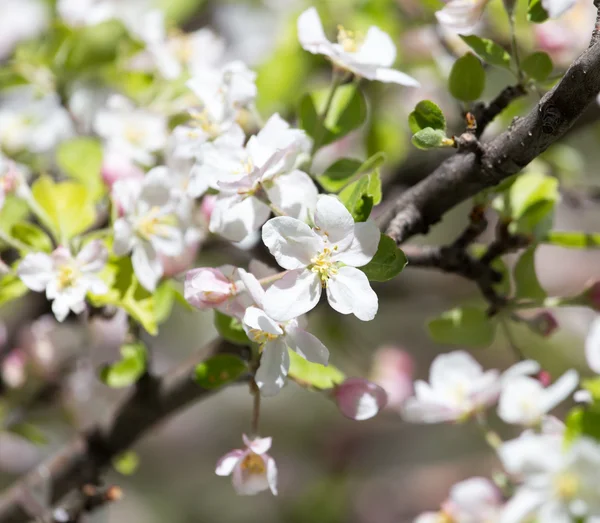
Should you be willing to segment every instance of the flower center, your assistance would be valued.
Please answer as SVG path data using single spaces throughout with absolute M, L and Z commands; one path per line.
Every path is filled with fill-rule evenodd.
M 311 264 L 309 267 L 312 272 L 318 274 L 323 286 L 326 286 L 327 280 L 332 276 L 338 273 L 338 268 L 336 262 L 331 260 L 331 256 L 332 252 L 331 249 L 326 247 L 322 252 L 311 259 Z
M 219 126 L 215 123 L 206 109 L 202 110 L 203 111 L 195 110 L 190 112 L 194 125 L 198 127 L 204 131 L 208 135 L 213 139 L 219 136 L 220 132 Z M 189 133 L 193 135 L 193 131 Z
M 259 455 L 254 453 L 249 453 L 242 461 L 241 465 L 241 469 L 246 472 L 250 474 L 254 474 L 259 475 L 264 474 L 266 470 L 265 467 L 263 458 Z
M 138 221 L 136 229 L 139 235 L 146 239 L 147 239 L 158 234 L 160 225 L 159 207 L 153 207 L 149 212 Z
M 362 36 L 360 34 L 353 31 L 346 30 L 343 26 L 339 25 L 338 28 L 338 34 L 337 38 L 338 42 L 342 47 L 345 52 L 350 53 L 356 53 L 360 48 L 362 46 L 363 40 Z
M 138 126 L 133 124 L 127 124 L 125 128 L 124 135 L 125 133 L 125 139 L 130 143 L 134 145 L 140 145 L 143 141 L 146 135 L 146 131 Z
M 58 278 L 58 286 L 60 290 L 73 286 L 76 282 L 80 274 L 78 269 L 70 265 L 63 265 L 59 270 L 57 280 Z
M 563 472 L 555 479 L 554 484 L 555 490 L 559 498 L 566 500 L 572 500 L 577 494 L 580 487 L 580 482 L 576 475 L 571 472 Z
M 276 340 L 280 335 L 270 333 L 263 331 L 259 329 L 250 329 L 249 336 L 251 340 L 261 345 L 269 341 Z

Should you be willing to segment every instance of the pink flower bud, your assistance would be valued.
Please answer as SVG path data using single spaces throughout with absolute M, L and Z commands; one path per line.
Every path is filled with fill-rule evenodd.
M 25 353 L 20 349 L 14 349 L 7 356 L 2 363 L 0 375 L 4 384 L 9 387 L 14 389 L 22 387 L 26 380 L 26 368 L 27 358 Z
M 101 170 L 102 178 L 110 190 L 115 182 L 126 179 L 136 179 L 141 181 L 145 175 L 142 170 L 126 156 L 114 151 L 106 151 L 104 155 L 103 162 Z
M 362 378 L 355 378 L 347 378 L 344 382 L 334 388 L 333 394 L 339 409 L 343 415 L 351 419 L 360 421 L 374 417 L 387 404 L 387 395 L 384 389 L 374 383 Z
M 213 210 L 214 210 L 217 197 L 216 195 L 207 194 L 203 198 L 200 207 L 201 214 L 204 219 L 208 224 L 210 221 Z
M 405 351 L 393 346 L 380 347 L 376 352 L 374 357 L 372 370 L 370 376 L 373 382 L 379 385 L 386 391 L 388 398 L 387 408 L 400 408 L 406 399 L 413 395 L 413 373 L 414 365 L 412 357 Z
M 526 320 L 527 324 L 531 330 L 540 335 L 544 337 L 550 337 L 558 327 L 558 323 L 554 315 L 547 311 L 543 311 L 534 317 L 530 319 Z
M 538 373 L 537 377 L 538 381 L 542 384 L 543 387 L 548 387 L 552 382 L 552 378 L 549 372 L 544 370 L 543 370 Z
M 209 268 L 205 267 L 191 270 L 187 272 L 184 285 L 184 297 L 191 305 L 199 309 L 204 309 L 215 308 L 227 301 L 235 293 L 235 285 L 225 275 L 220 269 Z

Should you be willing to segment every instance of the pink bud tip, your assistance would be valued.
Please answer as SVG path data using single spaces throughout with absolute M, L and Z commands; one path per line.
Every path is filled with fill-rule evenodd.
M 338 406 L 343 415 L 351 419 L 360 421 L 372 418 L 387 404 L 387 395 L 384 389 L 374 383 L 362 378 L 355 378 L 348 378 L 334 389 L 334 396 Z
M 589 306 L 595 310 L 600 312 L 600 281 L 595 281 L 588 289 L 587 294 L 589 302 Z
M 551 336 L 558 327 L 558 323 L 554 315 L 547 311 L 543 311 L 530 320 L 529 324 L 532 329 L 536 332 L 542 336 L 547 337 Z
M 144 172 L 127 157 L 121 154 L 109 151 L 105 153 L 101 170 L 102 178 L 105 184 L 111 189 L 116 181 L 128 179 L 142 180 L 144 176 Z
M 217 198 L 217 196 L 215 195 L 208 194 L 203 197 L 200 207 L 200 210 L 203 217 L 207 223 L 210 222 L 211 216 L 214 209 Z
M 537 378 L 540 383 L 545 387 L 547 387 L 551 384 L 552 380 L 550 373 L 547 371 L 543 370 L 538 373 Z

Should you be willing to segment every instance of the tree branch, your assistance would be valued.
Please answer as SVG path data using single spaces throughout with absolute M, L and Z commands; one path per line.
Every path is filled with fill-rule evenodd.
M 170 372 L 154 381 L 151 387 L 138 387 L 120 404 L 106 427 L 97 426 L 87 433 L 75 438 L 56 454 L 43 463 L 8 490 L 0 498 L 0 523 L 21 523 L 32 518 L 27 503 L 27 495 L 30 489 L 40 485 L 45 481 L 49 482 L 52 503 L 56 502 L 73 489 L 79 489 L 87 483 L 96 484 L 99 475 L 111 462 L 114 457 L 126 450 L 151 428 L 181 408 L 193 402 L 204 399 L 212 394 L 213 390 L 204 389 L 194 382 L 193 375 L 195 367 L 209 356 L 219 353 L 232 353 L 239 354 L 241 348 L 224 341 L 217 340 Z
M 380 225 L 399 245 L 414 235 L 426 233 L 432 225 L 440 221 L 445 212 L 484 189 L 496 185 L 519 171 L 564 135 L 586 108 L 595 100 L 600 88 L 600 43 L 596 43 L 583 53 L 566 72 L 563 78 L 552 90 L 547 93 L 527 116 L 515 120 L 507 131 L 482 146 L 482 154 L 478 157 L 475 153 L 457 154 L 442 163 L 433 173 L 416 185 L 402 194 L 378 220 Z

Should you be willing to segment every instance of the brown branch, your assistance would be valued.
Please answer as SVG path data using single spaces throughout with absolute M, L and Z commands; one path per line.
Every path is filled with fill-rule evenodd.
M 49 481 L 53 504 L 74 489 L 80 489 L 87 483 L 95 484 L 101 472 L 109 466 L 113 458 L 130 447 L 150 429 L 184 406 L 203 399 L 211 395 L 213 390 L 204 389 L 194 382 L 192 377 L 196 366 L 210 356 L 217 353 L 230 352 L 239 354 L 241 347 L 217 340 L 166 375 L 156 379 L 152 387 L 137 387 L 117 408 L 109 423 L 105 426 L 97 426 L 87 433 L 75 438 L 62 449 L 0 496 L 0 523 L 20 523 L 29 520 L 27 502 L 27 494 L 30 488 L 38 486 L 44 481 Z M 43 470 L 47 474 L 39 474 Z
M 433 173 L 416 185 L 402 194 L 378 220 L 381 227 L 399 244 L 417 234 L 425 234 L 432 225 L 440 221 L 443 215 L 458 204 L 485 189 L 496 185 L 519 171 L 564 135 L 589 105 L 594 102 L 600 89 L 600 44 L 597 43 L 584 52 L 572 65 L 558 84 L 548 92 L 527 116 L 514 121 L 508 130 L 483 146 L 481 157 L 473 153 L 457 154 L 443 162 Z
M 505 87 L 489 104 L 478 104 L 474 112 L 475 119 L 477 124 L 476 135 L 478 138 L 482 135 L 488 125 L 500 114 L 515 100 L 527 94 L 525 87 L 518 83 L 517 85 Z

